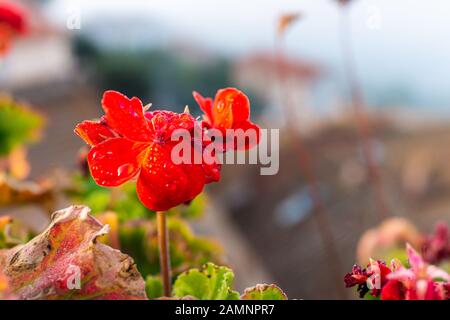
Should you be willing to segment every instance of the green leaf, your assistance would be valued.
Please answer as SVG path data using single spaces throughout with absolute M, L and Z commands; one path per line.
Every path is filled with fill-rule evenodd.
M 8 154 L 17 146 L 37 140 L 39 136 L 39 134 L 44 122 L 43 118 L 26 106 L 18 103 L 8 96 L 2 95 L 0 98 L 0 148 L 0 157 Z
M 218 266 L 211 263 L 208 263 L 203 266 L 202 270 L 195 269 L 191 269 L 179 275 L 173 287 L 173 295 L 179 297 L 192 296 L 201 300 L 239 300 L 239 296 L 238 292 L 232 290 L 234 275 L 231 269 L 222 266 Z
M 145 284 L 147 296 L 150 299 L 154 299 L 159 298 L 163 296 L 163 285 L 161 279 L 155 276 L 148 275 L 146 279 L 146 284 Z
M 241 297 L 242 300 L 286 300 L 288 299 L 286 295 L 279 287 L 274 284 L 257 284 L 256 286 L 249 288 L 245 289 L 245 290 Z
M 371 294 L 372 293 L 368 292 L 364 295 L 363 299 L 366 300 L 380 300 L 380 297 L 376 297 Z

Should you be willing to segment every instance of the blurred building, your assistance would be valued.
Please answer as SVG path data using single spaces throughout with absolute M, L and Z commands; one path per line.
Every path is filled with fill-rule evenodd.
M 65 83 L 73 79 L 75 74 L 74 59 L 71 50 L 70 36 L 64 31 L 52 27 L 41 13 L 40 8 L 36 3 L 29 1 L 22 1 L 28 10 L 29 16 L 29 33 L 25 36 L 14 43 L 11 51 L 2 62 L 2 69 L 0 73 L 0 88 L 4 90 L 14 91 L 26 89 L 40 88 Z
M 302 129 L 306 129 L 311 126 L 315 125 L 319 118 L 313 107 L 312 98 L 312 87 L 320 78 L 322 73 L 319 67 L 311 63 L 299 59 L 289 58 L 279 59 L 272 54 L 264 53 L 256 53 L 237 60 L 233 68 L 233 74 L 237 82 L 241 87 L 249 89 L 265 99 L 268 103 L 268 107 L 266 110 L 266 115 L 271 121 L 271 125 L 276 126 L 282 126 L 286 119 L 286 111 L 297 118 L 291 120 L 302 124 Z M 287 111 L 288 107 L 293 110 Z

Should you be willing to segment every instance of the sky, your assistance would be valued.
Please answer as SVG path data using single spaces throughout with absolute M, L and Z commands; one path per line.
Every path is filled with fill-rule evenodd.
M 286 46 L 290 55 L 311 61 L 323 67 L 338 84 L 343 80 L 339 41 L 339 8 L 334 0 L 189 0 L 95 0 L 58 0 L 49 2 L 48 13 L 54 22 L 63 26 L 74 8 L 80 12 L 81 28 L 93 22 L 113 17 L 127 21 L 147 21 L 149 28 L 140 32 L 164 43 L 187 40 L 214 52 L 231 56 L 243 55 L 256 51 L 272 52 L 274 44 L 274 30 L 280 13 L 300 12 L 303 19 L 287 31 Z M 413 106 L 422 110 L 450 114 L 450 14 L 450 2 L 446 0 L 355 0 L 350 10 L 354 48 L 359 74 L 372 104 L 392 103 Z M 121 30 L 110 30 L 115 34 Z

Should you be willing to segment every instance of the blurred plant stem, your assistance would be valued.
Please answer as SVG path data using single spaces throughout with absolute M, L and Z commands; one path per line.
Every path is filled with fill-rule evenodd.
M 294 138 L 294 149 L 300 163 L 300 167 L 302 174 L 308 185 L 309 196 L 313 204 L 313 217 L 318 226 L 319 232 L 328 262 L 333 278 L 336 291 L 341 299 L 345 299 L 347 294 L 342 285 L 342 266 L 336 244 L 328 218 L 326 209 L 323 203 L 313 165 L 313 159 L 311 154 L 304 142 L 302 135 L 298 129 L 299 123 L 297 124 L 293 102 L 291 99 L 292 95 L 291 89 L 286 83 L 288 79 L 286 77 L 287 64 L 285 60 L 283 45 L 283 34 L 277 34 L 276 39 L 276 53 L 278 81 L 280 89 L 281 102 L 287 121 L 287 127 L 290 137 Z
M 158 238 L 160 265 L 162 281 L 163 281 L 164 296 L 170 297 L 171 293 L 171 267 L 169 249 L 169 238 L 166 213 L 167 212 L 161 211 L 156 212 Z
M 373 139 L 369 115 L 366 109 L 363 95 L 360 83 L 357 77 L 355 57 L 354 57 L 351 34 L 350 5 L 340 5 L 340 35 L 342 55 L 343 65 L 350 92 L 352 107 L 354 111 L 357 129 L 361 145 L 363 157 L 366 165 L 369 182 L 371 186 L 374 202 L 380 222 L 389 215 L 389 210 L 384 195 L 379 168 L 374 158 Z

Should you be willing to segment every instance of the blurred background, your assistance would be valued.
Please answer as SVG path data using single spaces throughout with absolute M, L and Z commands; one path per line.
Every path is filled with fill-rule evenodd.
M 276 282 L 292 299 L 348 298 L 353 294 L 343 290 L 343 277 L 366 248 L 359 240 L 366 231 L 391 216 L 404 217 L 422 232 L 431 232 L 437 220 L 450 221 L 450 89 L 450 46 L 447 38 L 450 33 L 450 4 L 444 0 L 435 0 L 432 5 L 420 0 L 368 0 L 342 1 L 325 0 L 193 1 L 171 0 L 21 1 L 31 16 L 31 32 L 15 44 L 0 66 L 0 88 L 33 105 L 48 120 L 41 141 L 30 148 L 31 177 L 38 178 L 58 168 L 75 168 L 78 149 L 84 145 L 72 132 L 79 121 L 101 116 L 100 100 L 104 90 L 113 89 L 153 104 L 152 108 L 182 111 L 187 104 L 194 115 L 201 115 L 192 97 L 193 89 L 211 97 L 220 88 L 235 86 L 247 93 L 251 101 L 254 121 L 262 128 L 280 128 L 280 170 L 276 176 L 260 176 L 258 166 L 225 166 L 221 183 L 207 187 L 211 199 L 206 218 L 195 227 L 199 232 L 217 237 L 225 248 L 226 263 L 236 268 L 238 288 L 242 288 L 257 282 Z M 402 220 L 400 227 L 394 223 L 395 232 L 406 238 Z M 366 251 L 372 252 L 373 240 Z

